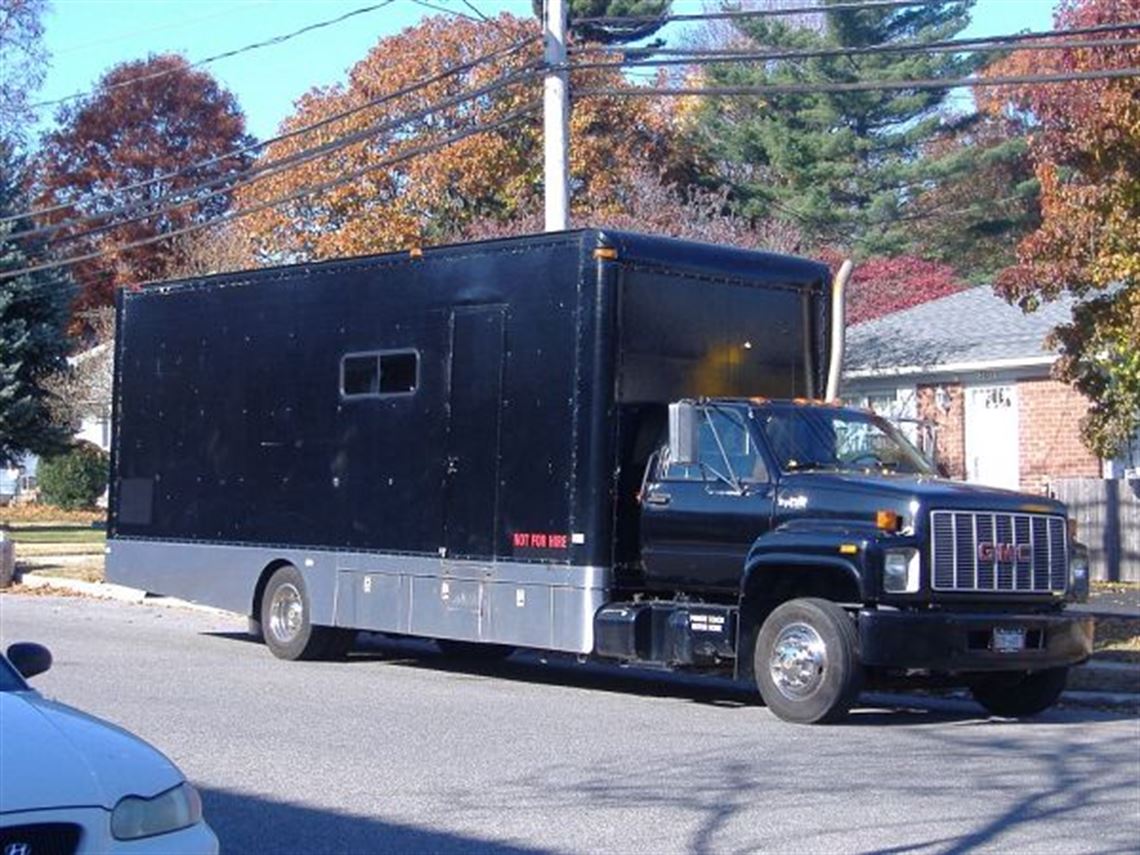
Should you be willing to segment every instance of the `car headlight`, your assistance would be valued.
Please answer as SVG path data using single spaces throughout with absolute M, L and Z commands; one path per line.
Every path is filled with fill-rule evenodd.
M 915 549 L 892 549 L 884 552 L 883 581 L 883 588 L 886 593 L 916 593 L 919 589 L 920 563 L 919 552 Z
M 121 799 L 113 810 L 111 821 L 111 830 L 114 837 L 120 840 L 130 840 L 169 833 L 198 823 L 202 818 L 202 806 L 200 796 L 193 786 L 185 782 L 150 799 L 134 796 L 128 796 Z
M 1087 553 L 1082 550 L 1078 551 L 1074 549 L 1070 558 L 1069 567 L 1069 587 L 1068 596 L 1070 600 L 1077 602 L 1086 602 L 1089 596 L 1090 584 L 1089 559 Z

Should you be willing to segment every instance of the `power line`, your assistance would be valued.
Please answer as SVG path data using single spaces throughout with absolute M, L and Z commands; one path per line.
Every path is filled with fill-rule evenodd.
M 256 50 L 284 43 L 301 35 L 337 24 L 357 16 L 376 11 L 392 4 L 396 0 L 383 0 L 383 2 L 356 9 L 334 18 L 310 24 L 295 31 L 228 51 L 188 64 L 188 68 L 196 68 Z M 88 97 L 97 93 L 111 91 L 168 76 L 181 69 L 167 69 L 142 75 L 82 93 L 78 93 L 53 100 L 39 102 L 29 105 L 33 108 L 51 107 Z
M 475 22 L 480 22 L 481 14 L 479 19 L 473 16 L 463 12 L 448 8 L 422 0 L 411 0 L 415 4 L 430 10 L 463 18 Z
M 302 150 L 262 164 L 255 164 L 248 169 L 217 177 L 168 195 L 180 199 L 163 205 L 164 199 L 142 200 L 122 206 L 118 210 L 89 215 L 62 223 L 8 234 L 8 239 L 23 238 L 62 231 L 75 225 L 103 220 L 116 214 L 145 209 L 157 203 L 158 207 L 133 216 L 100 225 L 83 231 L 63 235 L 55 243 L 69 242 L 111 231 L 133 223 L 145 221 L 189 205 L 199 204 L 208 199 L 230 193 L 301 164 L 309 162 L 429 116 L 437 112 L 493 93 L 526 80 L 537 72 L 532 64 L 485 85 L 442 100 L 415 111 L 378 123 L 311 148 Z
M 993 87 L 1006 85 L 1049 84 L 1093 80 L 1121 79 L 1140 76 L 1140 68 L 1116 69 L 1056 74 L 1036 74 L 988 78 L 920 79 L 910 80 L 841 82 L 837 83 L 771 84 L 672 88 L 668 87 L 590 88 L 577 91 L 580 96 L 659 97 L 813 94 L 835 92 L 853 92 L 952 89 L 962 87 Z
M 974 53 L 1007 52 L 1011 49 L 1007 44 L 973 47 L 965 51 L 958 45 L 931 44 L 899 47 L 876 46 L 859 49 L 824 49 L 808 51 L 785 51 L 766 53 L 742 53 L 710 55 L 697 55 L 680 58 L 572 63 L 570 69 L 638 68 L 672 66 L 697 66 L 764 61 L 837 57 L 846 58 L 858 55 L 878 54 L 947 53 L 969 52 Z M 1098 40 L 1074 40 L 1022 45 L 1019 50 L 1055 50 L 1100 47 L 1124 47 L 1140 45 L 1140 38 L 1119 38 Z
M 437 141 L 416 146 L 389 158 L 371 163 L 331 180 L 301 188 L 294 192 L 225 214 L 212 220 L 191 224 L 175 230 L 102 250 L 30 266 L 11 271 L 0 271 L 0 280 L 52 269 L 56 269 L 172 239 L 180 236 L 197 232 L 344 185 L 370 172 L 391 166 L 420 155 L 433 152 L 472 136 L 491 132 L 522 119 L 542 108 L 540 101 L 533 102 L 489 124 L 461 131 Z
M 854 2 L 753 10 L 731 10 L 684 14 L 669 14 L 658 16 L 600 17 L 575 19 L 574 25 L 608 25 L 623 24 L 627 25 L 717 20 L 729 20 L 800 15 L 841 11 L 856 11 L 923 6 L 928 5 L 932 0 L 866 0 L 866 2 Z
M 855 53 L 873 48 L 886 50 L 901 47 L 920 49 L 933 45 L 955 45 L 964 46 L 1002 42 L 1016 43 L 1062 37 L 1093 35 L 1126 31 L 1140 28 L 1140 21 L 1059 29 L 926 42 L 910 42 L 900 43 L 896 46 L 880 45 L 844 48 L 844 53 Z M 567 49 L 571 53 L 612 53 L 626 56 L 683 55 L 720 56 L 747 55 L 755 52 L 755 48 L 661 48 L 649 47 L 645 48 L 605 45 L 576 45 Z M 1094 41 L 1093 46 L 1104 43 Z
M 425 79 L 369 100 L 360 105 L 338 112 L 318 121 L 265 140 L 237 148 L 213 157 L 143 180 L 89 195 L 84 201 L 112 199 L 115 195 L 141 189 L 187 175 L 195 171 L 216 165 L 230 159 L 264 149 L 275 144 L 319 129 L 361 112 L 413 93 L 449 77 L 469 70 L 492 60 L 509 57 L 537 41 L 536 35 L 479 56 L 471 60 L 448 67 Z M 0 217 L 0 225 L 19 219 L 37 219 L 47 214 L 75 208 L 76 202 L 68 202 L 34 209 L 6 216 Z M 21 233 L 27 236 L 46 233 L 50 226 Z M 99 213 L 98 217 L 112 216 L 116 213 L 112 210 Z

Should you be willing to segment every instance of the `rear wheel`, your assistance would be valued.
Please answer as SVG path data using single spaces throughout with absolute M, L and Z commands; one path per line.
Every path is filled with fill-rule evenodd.
M 761 627 L 754 650 L 754 671 L 762 700 L 782 720 L 798 723 L 819 723 L 836 721 L 844 717 L 857 698 L 862 685 L 863 671 L 858 659 L 857 635 L 854 621 L 843 609 L 829 601 L 813 598 L 790 600 L 773 610 Z
M 272 653 L 279 658 L 289 660 L 303 660 L 341 658 L 348 652 L 355 638 L 355 632 L 334 627 L 314 626 L 311 622 L 311 607 L 302 575 L 293 565 L 285 565 L 274 572 L 265 588 L 262 599 L 260 622 L 265 643 Z
M 1008 672 L 979 676 L 968 684 L 972 695 L 990 714 L 1005 717 L 1018 717 L 1035 715 L 1054 705 L 1066 688 L 1068 672 L 1068 667 L 1059 667 L 1036 672 Z

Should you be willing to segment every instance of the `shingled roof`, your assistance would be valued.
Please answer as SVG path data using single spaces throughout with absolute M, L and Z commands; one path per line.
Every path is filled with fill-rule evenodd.
M 998 366 L 1048 364 L 1056 357 L 1044 348 L 1044 339 L 1054 327 L 1071 319 L 1072 300 L 1067 294 L 1028 315 L 997 296 L 990 287 L 980 286 L 849 327 L 843 372 L 849 377 L 925 373 L 991 364 Z

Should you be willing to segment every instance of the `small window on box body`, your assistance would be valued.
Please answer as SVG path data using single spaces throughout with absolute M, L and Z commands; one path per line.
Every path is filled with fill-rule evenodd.
M 379 356 L 380 370 L 380 384 L 379 391 L 381 395 L 396 394 L 409 394 L 415 391 L 417 385 L 418 363 L 418 354 L 414 352 L 385 353 Z
M 350 354 L 343 357 L 341 367 L 341 395 L 346 398 L 383 397 L 414 394 L 418 385 L 418 372 L 419 354 L 415 351 L 388 351 Z

